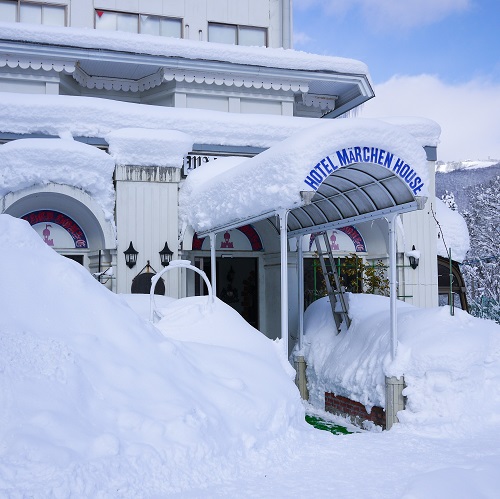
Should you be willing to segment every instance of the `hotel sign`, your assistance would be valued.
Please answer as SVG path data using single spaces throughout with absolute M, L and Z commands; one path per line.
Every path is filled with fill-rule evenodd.
M 213 161 L 221 157 L 220 155 L 202 154 L 189 154 L 184 157 L 183 168 L 183 176 L 187 176 L 191 171 L 199 167 L 203 164 Z
M 319 188 L 324 179 L 330 174 L 342 167 L 357 163 L 371 163 L 380 165 L 392 171 L 402 179 L 408 186 L 415 196 L 424 186 L 423 180 L 418 176 L 416 171 L 402 159 L 388 151 L 374 147 L 358 146 L 335 151 L 334 153 L 324 158 L 314 166 L 304 180 L 307 185 L 315 190 Z

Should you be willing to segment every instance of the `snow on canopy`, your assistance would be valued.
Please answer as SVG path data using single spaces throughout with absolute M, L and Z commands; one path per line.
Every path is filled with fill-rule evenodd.
M 39 139 L 32 138 L 15 140 L 0 146 L 0 196 L 4 196 L 10 192 L 15 192 L 34 185 L 46 185 L 50 183 L 66 184 L 82 189 L 95 199 L 102 208 L 106 219 L 112 220 L 114 208 L 114 191 L 112 179 L 115 166 L 114 160 L 103 151 L 95 147 L 69 139 Z
M 391 168 L 395 166 L 396 158 L 402 158 L 423 182 L 423 188 L 418 192 L 418 196 L 426 196 L 428 179 L 425 151 L 420 143 L 404 129 L 378 120 L 356 118 L 324 121 L 292 136 L 255 157 L 244 161 L 218 175 L 209 177 L 207 173 L 213 164 L 208 163 L 191 173 L 181 188 L 179 207 L 181 220 L 190 225 L 198 232 L 280 209 L 291 209 L 303 205 L 299 192 L 314 190 L 305 180 L 317 164 L 329 154 L 339 167 L 339 158 L 336 152 L 346 150 L 350 153 L 376 150 L 394 154 Z
M 112 32 L 64 27 L 51 27 L 18 23 L 0 23 L 0 38 L 6 40 L 41 43 L 57 46 L 70 46 L 80 48 L 108 50 L 169 57 L 177 57 L 195 60 L 217 61 L 274 68 L 316 71 L 328 71 L 360 75 L 369 75 L 366 64 L 353 59 L 312 54 L 290 49 L 258 47 L 235 46 L 210 42 L 198 41 L 116 31 Z
M 325 120 L 274 115 L 241 114 L 216 111 L 156 106 L 116 101 L 101 98 L 55 95 L 39 95 L 4 93 L 0 92 L 0 131 L 5 132 L 24 134 L 36 133 L 59 136 L 62 131 L 69 131 L 74 136 L 105 138 L 111 132 L 124 128 L 167 129 L 187 133 L 196 143 L 205 144 L 260 147 L 267 148 L 303 130 L 324 122 Z M 418 118 L 405 118 L 404 127 L 423 146 L 437 146 L 440 131 L 435 122 Z
M 437 252 L 439 256 L 449 258 L 448 250 L 451 249 L 453 261 L 461 262 L 465 259 L 466 255 L 470 248 L 470 241 L 469 232 L 465 220 L 459 212 L 451 209 L 441 200 L 436 198 L 436 219 L 439 224 L 438 231 L 438 235 Z
M 109 133 L 106 137 L 109 147 L 109 153 L 115 160 L 117 164 L 123 165 L 146 166 L 167 166 L 181 168 L 184 156 L 192 149 L 194 140 L 188 134 L 174 130 L 159 129 L 155 130 L 143 128 L 124 128 Z
M 293 372 L 284 355 L 282 345 L 267 338 L 244 321 L 239 314 L 218 300 L 211 308 L 206 305 L 206 297 L 174 300 L 172 309 L 164 308 L 165 322 L 155 327 L 135 313 L 122 298 L 106 289 L 82 266 L 59 255 L 45 244 L 26 221 L 0 214 L 0 272 L 2 276 L 0 327 L 1 416 L 0 439 L 1 495 L 32 497 L 160 497 L 230 475 L 241 459 L 246 463 L 252 456 L 304 429 L 304 410 L 293 380 Z

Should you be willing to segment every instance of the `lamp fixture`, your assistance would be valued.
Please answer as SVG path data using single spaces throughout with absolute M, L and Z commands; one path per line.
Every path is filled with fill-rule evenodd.
M 127 250 L 124 252 L 126 264 L 131 270 L 136 264 L 137 260 L 138 251 L 135 250 L 131 241 L 129 246 Z
M 415 270 L 418 267 L 419 263 L 420 251 L 416 250 L 414 244 L 411 251 L 407 253 L 407 254 L 409 261 L 410 267 Z
M 167 242 L 165 242 L 164 248 L 159 252 L 160 256 L 160 260 L 163 267 L 164 267 L 168 266 L 172 259 L 173 253 L 169 248 Z

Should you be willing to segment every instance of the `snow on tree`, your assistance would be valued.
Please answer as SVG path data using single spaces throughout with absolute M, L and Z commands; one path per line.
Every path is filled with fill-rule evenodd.
M 455 198 L 453 193 L 446 190 L 444 195 L 441 196 L 442 201 L 451 209 L 454 211 L 458 210 L 457 209 L 457 205 L 455 201 Z
M 462 214 L 468 226 L 471 242 L 471 248 L 467 254 L 467 258 L 460 267 L 467 285 L 467 296 L 472 315 L 490 318 L 500 323 L 500 175 L 488 182 L 474 186 L 469 191 L 469 209 Z

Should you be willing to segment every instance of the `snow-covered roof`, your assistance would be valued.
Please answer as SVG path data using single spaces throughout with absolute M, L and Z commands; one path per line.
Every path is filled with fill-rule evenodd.
M 194 140 L 187 134 L 174 130 L 170 130 L 160 129 L 154 130 L 143 128 L 123 128 L 111 132 L 105 137 L 109 145 L 109 152 L 118 165 L 151 166 L 160 166 L 181 167 L 184 157 L 192 148 Z
M 449 258 L 448 250 L 451 249 L 453 261 L 462 262 L 465 258 L 467 253 L 470 248 L 470 238 L 466 222 L 459 212 L 450 208 L 441 200 L 436 197 L 436 218 L 439 225 L 438 230 L 438 235 L 437 252 L 439 256 Z
M 10 192 L 15 192 L 36 184 L 41 185 L 52 183 L 67 184 L 81 189 L 93 197 L 102 208 L 107 220 L 113 219 L 114 205 L 114 192 L 112 180 L 116 162 L 107 154 L 98 148 L 69 139 L 31 139 L 15 140 L 0 146 L 0 196 L 4 196 Z
M 239 64 L 289 69 L 368 75 L 368 68 L 363 62 L 353 59 L 312 54 L 290 49 L 258 47 L 250 47 L 157 36 L 116 31 L 104 31 L 63 27 L 53 27 L 20 23 L 0 23 L 0 39 L 58 46 L 68 46 L 80 48 L 107 50 L 140 54 L 182 58 L 195 60 L 218 61 Z
M 340 226 L 380 217 L 391 212 L 411 211 L 423 207 L 421 199 L 427 195 L 428 178 L 425 153 L 420 143 L 404 129 L 378 120 L 358 119 L 343 119 L 332 121 L 326 121 L 300 132 L 253 158 L 245 160 L 229 169 L 222 163 L 215 167 L 225 169 L 219 175 L 212 164 L 205 165 L 190 174 L 180 191 L 180 215 L 183 222 L 190 225 L 200 234 L 220 231 L 232 225 L 239 225 L 260 219 L 271 218 L 280 209 L 289 209 L 288 228 L 291 234 L 311 232 L 311 228 Z M 205 172 L 209 167 L 213 175 L 209 177 Z
M 53 70 L 72 74 L 73 78 L 83 87 L 130 92 L 138 92 L 150 89 L 171 81 L 228 87 L 291 91 L 295 95 L 307 96 L 307 105 L 320 105 L 315 97 L 330 98 L 328 117 L 336 117 L 358 106 L 374 96 L 372 85 L 366 65 L 357 60 L 311 54 L 289 49 L 258 47 L 249 47 L 131 33 L 33 25 L 21 23 L 0 23 L 0 66 Z
M 196 143 L 216 145 L 247 146 L 267 148 L 303 130 L 321 123 L 325 120 L 273 115 L 241 114 L 204 110 L 155 106 L 88 97 L 53 95 L 39 95 L 4 93 L 0 92 L 0 132 L 19 134 L 38 134 L 58 136 L 64 131 L 70 132 L 73 136 L 104 138 L 113 131 L 125 128 L 140 128 L 156 130 L 175 130 L 189 135 Z M 404 123 L 403 128 L 414 137 L 421 146 L 435 146 L 438 142 L 440 130 L 438 125 L 433 121 L 420 118 L 404 118 L 399 120 Z

